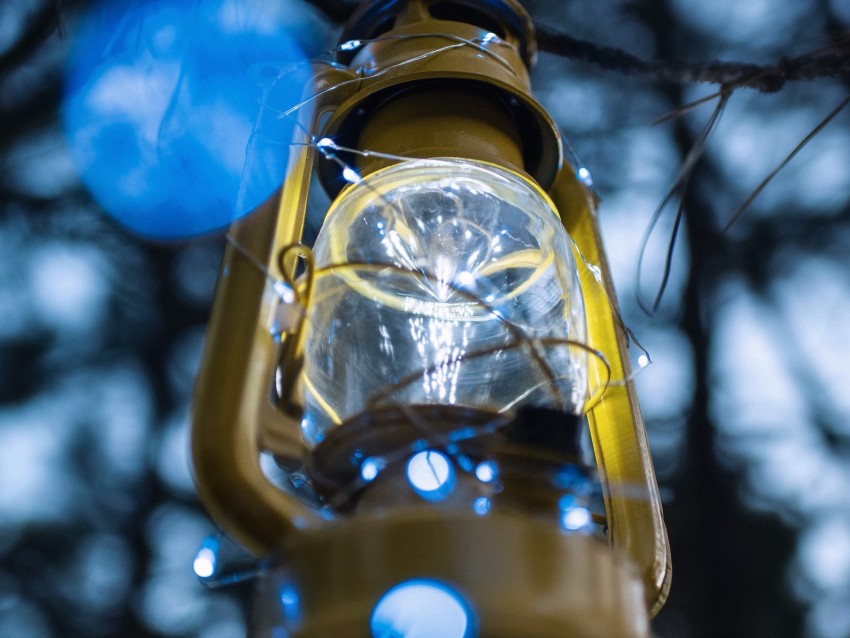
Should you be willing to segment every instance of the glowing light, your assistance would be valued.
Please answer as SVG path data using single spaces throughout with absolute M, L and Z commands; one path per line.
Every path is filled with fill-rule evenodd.
M 289 331 L 297 325 L 301 316 L 301 307 L 295 303 L 296 300 L 294 291 L 292 287 L 281 281 L 276 281 L 272 287 L 276 297 L 272 304 L 272 314 L 269 326 L 269 332 L 277 338 L 283 333 Z
M 445 497 L 452 489 L 454 485 L 454 469 L 449 459 L 443 454 L 436 451 L 428 450 L 416 454 L 409 459 L 407 466 L 407 476 L 411 485 L 420 496 L 429 500 L 439 500 Z
M 588 169 L 584 167 L 580 167 L 576 173 L 577 178 L 584 184 L 590 188 L 593 184 L 593 180 L 591 175 Z
M 339 45 L 338 48 L 339 51 L 351 51 L 356 49 L 363 45 L 362 41 L 358 40 L 349 40 Z
M 638 358 L 638 364 L 640 368 L 644 368 L 650 364 L 650 360 L 648 356 L 645 354 L 641 354 Z
M 223 228 L 264 201 L 284 181 L 286 166 L 286 148 L 291 139 L 293 122 L 276 114 L 296 104 L 309 80 L 309 68 L 291 34 L 300 30 L 308 43 L 309 31 L 292 18 L 283 19 L 275 3 L 253 3 L 249 6 L 235 0 L 205 0 L 191 3 L 162 0 L 131 0 L 119 3 L 102 1 L 89 6 L 72 41 L 62 106 L 63 123 L 73 157 L 84 183 L 100 205 L 114 218 L 137 233 L 154 238 L 182 238 Z M 278 72 L 262 86 L 250 72 L 258 64 L 268 69 L 267 60 L 279 61 L 287 71 Z
M 290 585 L 288 585 L 281 588 L 280 594 L 280 598 L 283 605 L 288 606 L 294 605 L 298 604 L 299 600 L 298 594 L 295 588 Z
M 301 615 L 300 598 L 297 589 L 291 584 L 286 584 L 281 587 L 279 596 L 284 617 L 290 621 L 297 621 Z
M 361 182 L 363 178 L 353 169 L 347 166 L 343 169 L 342 176 L 348 182 L 356 184 Z
M 276 281 L 273 286 L 275 292 L 281 301 L 288 304 L 295 302 L 294 290 L 288 285 L 281 281 Z
M 193 565 L 193 569 L 195 573 L 199 578 L 206 579 L 212 577 L 215 571 L 217 561 L 215 552 L 210 547 L 201 547 L 194 558 Z
M 383 463 L 379 460 L 372 457 L 365 459 L 361 465 L 360 474 L 362 479 L 370 482 L 375 479 L 383 468 Z
M 494 480 L 497 476 L 498 472 L 498 468 L 495 462 L 491 461 L 485 461 L 478 464 L 475 469 L 475 475 L 481 482 L 488 483 Z
M 476 514 L 481 516 L 486 515 L 490 511 L 491 507 L 491 502 L 489 498 L 483 497 L 478 497 L 473 503 L 473 510 Z
M 562 525 L 566 530 L 573 531 L 577 531 L 587 526 L 591 521 L 591 515 L 588 509 L 581 507 L 571 507 L 564 511 L 561 519 Z
M 486 44 L 490 42 L 491 42 L 497 38 L 496 34 L 491 32 L 489 32 L 483 36 L 481 40 L 482 44 Z
M 388 591 L 378 602 L 373 611 L 370 622 L 372 636 L 376 638 L 388 638 L 392 636 L 408 638 L 469 638 L 474 635 L 471 616 L 468 606 L 457 592 L 440 582 L 425 580 L 413 580 L 399 584 Z
M 316 146 L 321 149 L 322 148 L 336 148 L 335 142 L 330 138 L 325 137 L 316 142 Z

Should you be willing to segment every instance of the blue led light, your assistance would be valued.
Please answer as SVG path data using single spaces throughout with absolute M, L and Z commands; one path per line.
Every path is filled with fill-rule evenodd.
M 68 143 L 82 180 L 99 204 L 118 221 L 140 235 L 162 239 L 183 238 L 221 229 L 268 198 L 283 180 L 294 121 L 279 117 L 280 111 L 297 103 L 308 83 L 309 68 L 291 33 L 296 27 L 288 1 L 244 3 L 240 0 L 199 0 L 190 3 L 165 0 L 130 0 L 126 2 L 100 1 L 87 10 L 73 39 L 61 111 Z
M 383 468 L 383 463 L 379 460 L 371 457 L 364 460 L 360 468 L 360 474 L 362 479 L 369 482 L 375 479 Z
M 218 554 L 220 543 L 214 534 L 205 539 L 195 556 L 193 563 L 193 569 L 195 573 L 200 579 L 205 580 L 209 579 L 215 575 L 218 565 Z
M 407 476 L 411 485 L 417 493 L 425 499 L 435 501 L 444 499 L 453 489 L 455 482 L 455 471 L 451 461 L 445 454 L 432 450 L 427 450 L 413 455 L 407 463 Z
M 576 173 L 577 178 L 587 187 L 593 187 L 593 180 L 591 174 L 588 169 L 584 167 L 580 167 Z
M 589 525 L 591 521 L 591 513 L 587 508 L 581 507 L 572 507 L 562 511 L 561 523 L 564 528 L 569 531 L 580 531 Z
M 338 48 L 339 51 L 351 51 L 356 49 L 364 44 L 359 40 L 349 40 L 339 45 Z
M 347 166 L 343 169 L 342 176 L 348 183 L 357 184 L 361 182 L 363 178 L 352 168 Z
M 200 578 L 205 579 L 209 578 L 215 573 L 216 557 L 213 551 L 207 548 L 201 548 L 197 553 L 193 562 L 193 568 L 196 575 Z
M 485 497 L 478 497 L 473 503 L 473 510 L 477 515 L 482 516 L 486 515 L 490 511 L 491 507 L 491 502 L 489 498 Z
M 370 623 L 373 638 L 470 638 L 474 636 L 473 619 L 468 606 L 459 594 L 445 584 L 430 580 L 412 580 L 401 583 L 389 590 L 379 601 L 373 611 Z
M 300 599 L 298 591 L 294 585 L 288 583 L 281 586 L 279 595 L 284 618 L 289 621 L 296 621 L 300 619 L 301 615 L 301 610 Z
M 494 461 L 485 461 L 478 464 L 475 469 L 475 475 L 478 480 L 485 483 L 488 483 L 496 479 L 498 474 L 498 467 Z

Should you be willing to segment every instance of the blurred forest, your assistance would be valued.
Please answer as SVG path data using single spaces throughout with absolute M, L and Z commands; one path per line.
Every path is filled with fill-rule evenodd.
M 532 80 L 535 90 L 591 173 L 600 196 L 603 231 L 626 322 L 650 351 L 654 364 L 638 375 L 637 382 L 665 506 L 674 562 L 673 593 L 652 628 L 662 638 L 850 637 L 850 400 L 844 368 L 850 358 L 850 109 L 840 112 L 793 158 L 727 232 L 724 228 L 751 193 L 849 94 L 849 73 L 786 83 L 771 93 L 739 87 L 730 94 L 687 184 L 661 212 L 642 253 L 643 237 L 718 102 L 717 98 L 657 124 L 656 120 L 717 91 L 718 86 L 619 72 L 592 55 L 577 59 L 541 52 Z M 219 236 L 169 243 L 140 239 L 107 216 L 84 187 L 62 126 L 63 77 L 80 17 L 92 4 L 84 0 L 4 0 L 0 6 L 0 552 L 0 637 L 179 637 L 216 638 L 245 635 L 244 586 L 207 591 L 192 573 L 192 558 L 211 526 L 194 497 L 187 447 L 190 397 L 224 240 Z M 848 52 L 850 4 L 843 0 L 524 0 L 536 22 L 601 47 L 613 47 L 657 63 L 723 60 L 772 66 L 814 50 Z M 277 4 L 309 57 L 333 47 L 348 1 L 244 0 L 244 4 Z M 655 313 L 642 312 L 659 290 L 679 204 L 683 213 L 664 294 Z

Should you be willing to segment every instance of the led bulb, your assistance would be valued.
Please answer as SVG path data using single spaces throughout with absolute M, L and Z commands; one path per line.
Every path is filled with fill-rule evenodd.
M 316 444 L 330 428 L 367 409 L 394 404 L 446 404 L 502 411 L 530 403 L 579 413 L 587 397 L 587 350 L 577 346 L 587 339 L 583 301 L 569 239 L 548 198 L 529 181 L 507 170 L 476 162 L 456 160 L 410 160 L 375 173 L 344 191 L 332 208 L 314 245 L 315 279 L 308 314 L 304 370 L 306 440 Z

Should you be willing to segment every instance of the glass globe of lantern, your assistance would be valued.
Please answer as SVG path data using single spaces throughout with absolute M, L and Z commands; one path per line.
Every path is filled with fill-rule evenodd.
M 584 304 L 569 239 L 548 198 L 533 183 L 505 169 L 471 160 L 409 160 L 379 171 L 346 190 L 330 210 L 313 248 L 315 274 L 305 327 L 303 432 L 309 444 L 318 444 L 329 430 L 367 409 L 389 405 L 453 405 L 503 412 L 526 405 L 547 406 L 577 415 L 588 400 L 588 350 L 580 346 L 586 341 Z

